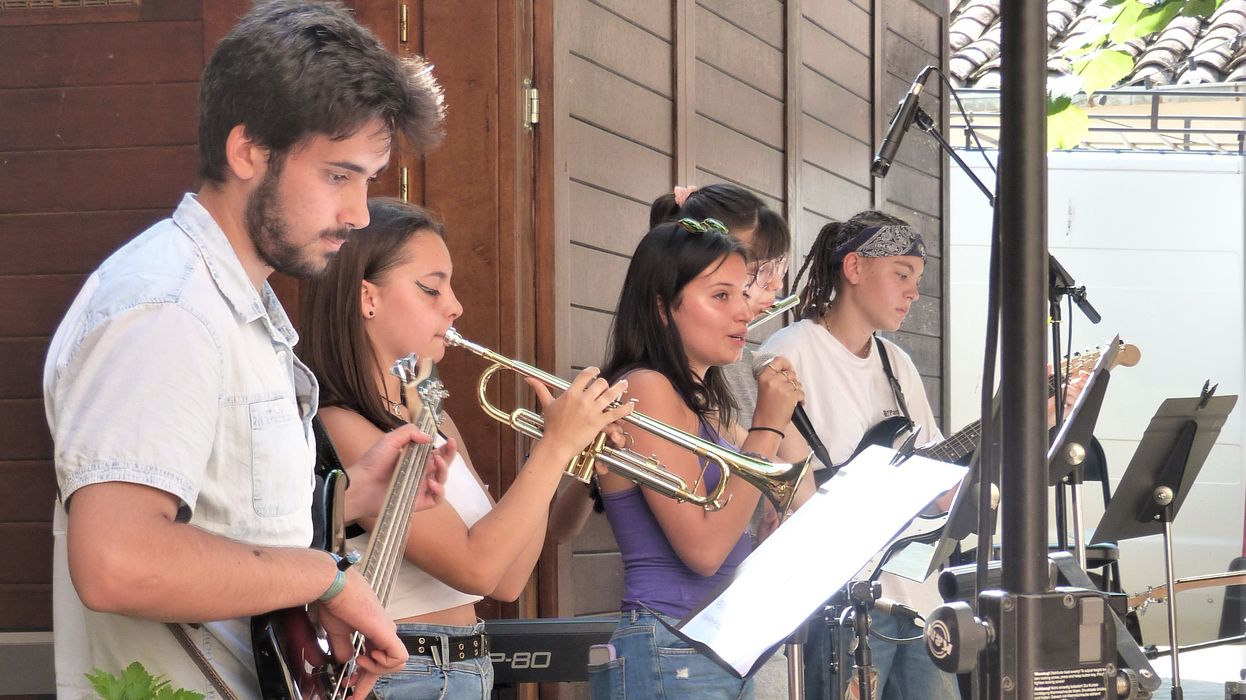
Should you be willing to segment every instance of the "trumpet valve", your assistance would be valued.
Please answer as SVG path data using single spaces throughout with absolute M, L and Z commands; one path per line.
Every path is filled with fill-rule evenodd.
M 590 482 L 597 457 L 606 445 L 607 437 L 606 432 L 598 433 L 594 441 L 572 460 L 567 469 L 567 474 L 586 484 Z

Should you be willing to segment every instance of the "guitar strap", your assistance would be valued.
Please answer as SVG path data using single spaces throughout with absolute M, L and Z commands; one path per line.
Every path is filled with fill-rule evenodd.
M 879 336 L 875 335 L 874 338 L 884 372 L 891 387 L 897 405 L 904 417 L 908 421 L 910 430 L 914 425 L 905 400 L 901 385 L 894 373 L 884 344 L 882 340 Z
M 319 412 L 312 420 L 313 431 L 317 447 L 316 472 L 318 476 L 326 476 L 330 471 L 337 470 L 345 471 L 320 417 Z
M 324 426 L 319 413 L 313 417 L 312 424 L 317 451 L 315 469 L 317 495 L 316 502 L 320 502 L 321 495 L 319 491 L 325 489 L 327 476 L 334 470 L 347 473 Z M 329 524 L 322 522 L 321 514 L 313 507 L 313 528 L 314 532 L 312 544 L 314 548 L 327 549 L 327 539 L 326 532 Z M 346 538 L 350 539 L 364 534 L 365 530 L 357 524 L 349 524 L 346 529 Z M 347 485 L 349 488 L 349 476 L 347 476 Z
M 206 658 L 180 623 L 166 623 L 166 625 L 182 647 L 199 668 L 211 685 L 224 700 L 237 700 L 237 695 L 233 692 Z

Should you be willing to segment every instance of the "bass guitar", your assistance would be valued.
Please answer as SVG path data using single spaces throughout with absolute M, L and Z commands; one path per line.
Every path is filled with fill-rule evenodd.
M 271 612 L 251 619 L 251 628 L 256 667 L 263 697 L 267 700 L 335 700 L 346 697 L 354 663 L 338 664 L 330 652 L 325 634 L 316 621 L 313 605 L 308 605 Z M 433 444 L 412 444 L 403 451 L 396 465 L 376 524 L 371 531 L 366 553 L 360 563 L 361 573 L 384 607 L 401 563 L 409 528 L 411 512 L 420 488 Z M 448 394 L 436 376 L 432 360 L 419 361 L 412 355 L 397 361 L 391 371 L 401 380 L 404 404 L 413 424 L 426 434 L 434 436 L 442 416 L 441 407 Z M 345 474 L 338 469 L 326 478 L 326 496 L 316 504 L 323 512 L 327 529 L 326 544 L 329 551 L 345 556 L 345 528 L 342 522 L 342 506 L 345 490 Z M 354 657 L 362 652 L 363 640 L 357 633 L 354 639 Z
M 865 576 L 872 578 L 891 556 L 913 543 L 929 543 L 937 541 L 948 517 L 948 512 L 928 515 L 920 514 L 895 538 L 863 567 L 857 578 Z M 913 454 L 942 462 L 967 465 L 975 452 L 982 434 L 982 422 L 978 420 L 966 426 L 953 435 L 938 443 L 914 449 Z M 895 416 L 883 420 L 868 431 L 845 464 L 871 445 L 893 447 L 909 429 L 909 421 L 902 416 Z M 1091 371 L 1098 362 L 1103 350 L 1096 348 L 1066 357 L 1067 376 L 1072 376 L 1081 371 Z M 1120 366 L 1133 367 L 1140 361 L 1140 351 L 1136 345 L 1122 344 L 1110 369 Z M 1054 376 L 1048 376 L 1048 396 L 1054 396 L 1057 389 Z

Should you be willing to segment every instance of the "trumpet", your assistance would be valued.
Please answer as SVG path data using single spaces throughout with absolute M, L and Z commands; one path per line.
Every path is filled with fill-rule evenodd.
M 730 497 L 725 492 L 730 475 L 735 475 L 756 488 L 771 502 L 782 518 L 788 513 L 800 482 L 808 471 L 812 455 L 798 464 L 774 463 L 739 453 L 634 411 L 623 420 L 689 451 L 719 467 L 721 476 L 714 489 L 703 495 L 697 493 L 705 474 L 704 469 L 692 484 L 665 468 L 654 457 L 645 457 L 633 451 L 609 446 L 604 431 L 567 467 L 567 474 L 585 483 L 591 478 L 595 462 L 601 462 L 614 473 L 680 502 L 689 502 L 712 512 L 725 506 Z M 540 439 L 544 434 L 544 421 L 538 413 L 522 408 L 507 413 L 487 399 L 487 387 L 493 376 L 502 369 L 508 369 L 522 376 L 533 378 L 552 388 L 565 391 L 571 383 L 533 366 L 514 360 L 466 339 L 451 327 L 444 335 L 447 345 L 468 350 L 492 363 L 480 376 L 477 386 L 477 399 L 483 411 L 492 418 L 533 439 Z
M 748 330 L 751 331 L 762 325 L 778 315 L 783 313 L 797 305 L 800 299 L 798 294 L 794 294 L 777 301 L 771 306 L 759 314 L 748 323 Z

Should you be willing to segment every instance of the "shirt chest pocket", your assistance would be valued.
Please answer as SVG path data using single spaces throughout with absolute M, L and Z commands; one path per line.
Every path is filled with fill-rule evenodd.
M 289 397 L 246 403 L 243 419 L 249 421 L 250 443 L 250 469 L 252 477 L 252 503 L 255 513 L 262 517 L 283 517 L 308 506 L 312 464 L 310 447 L 295 402 Z

